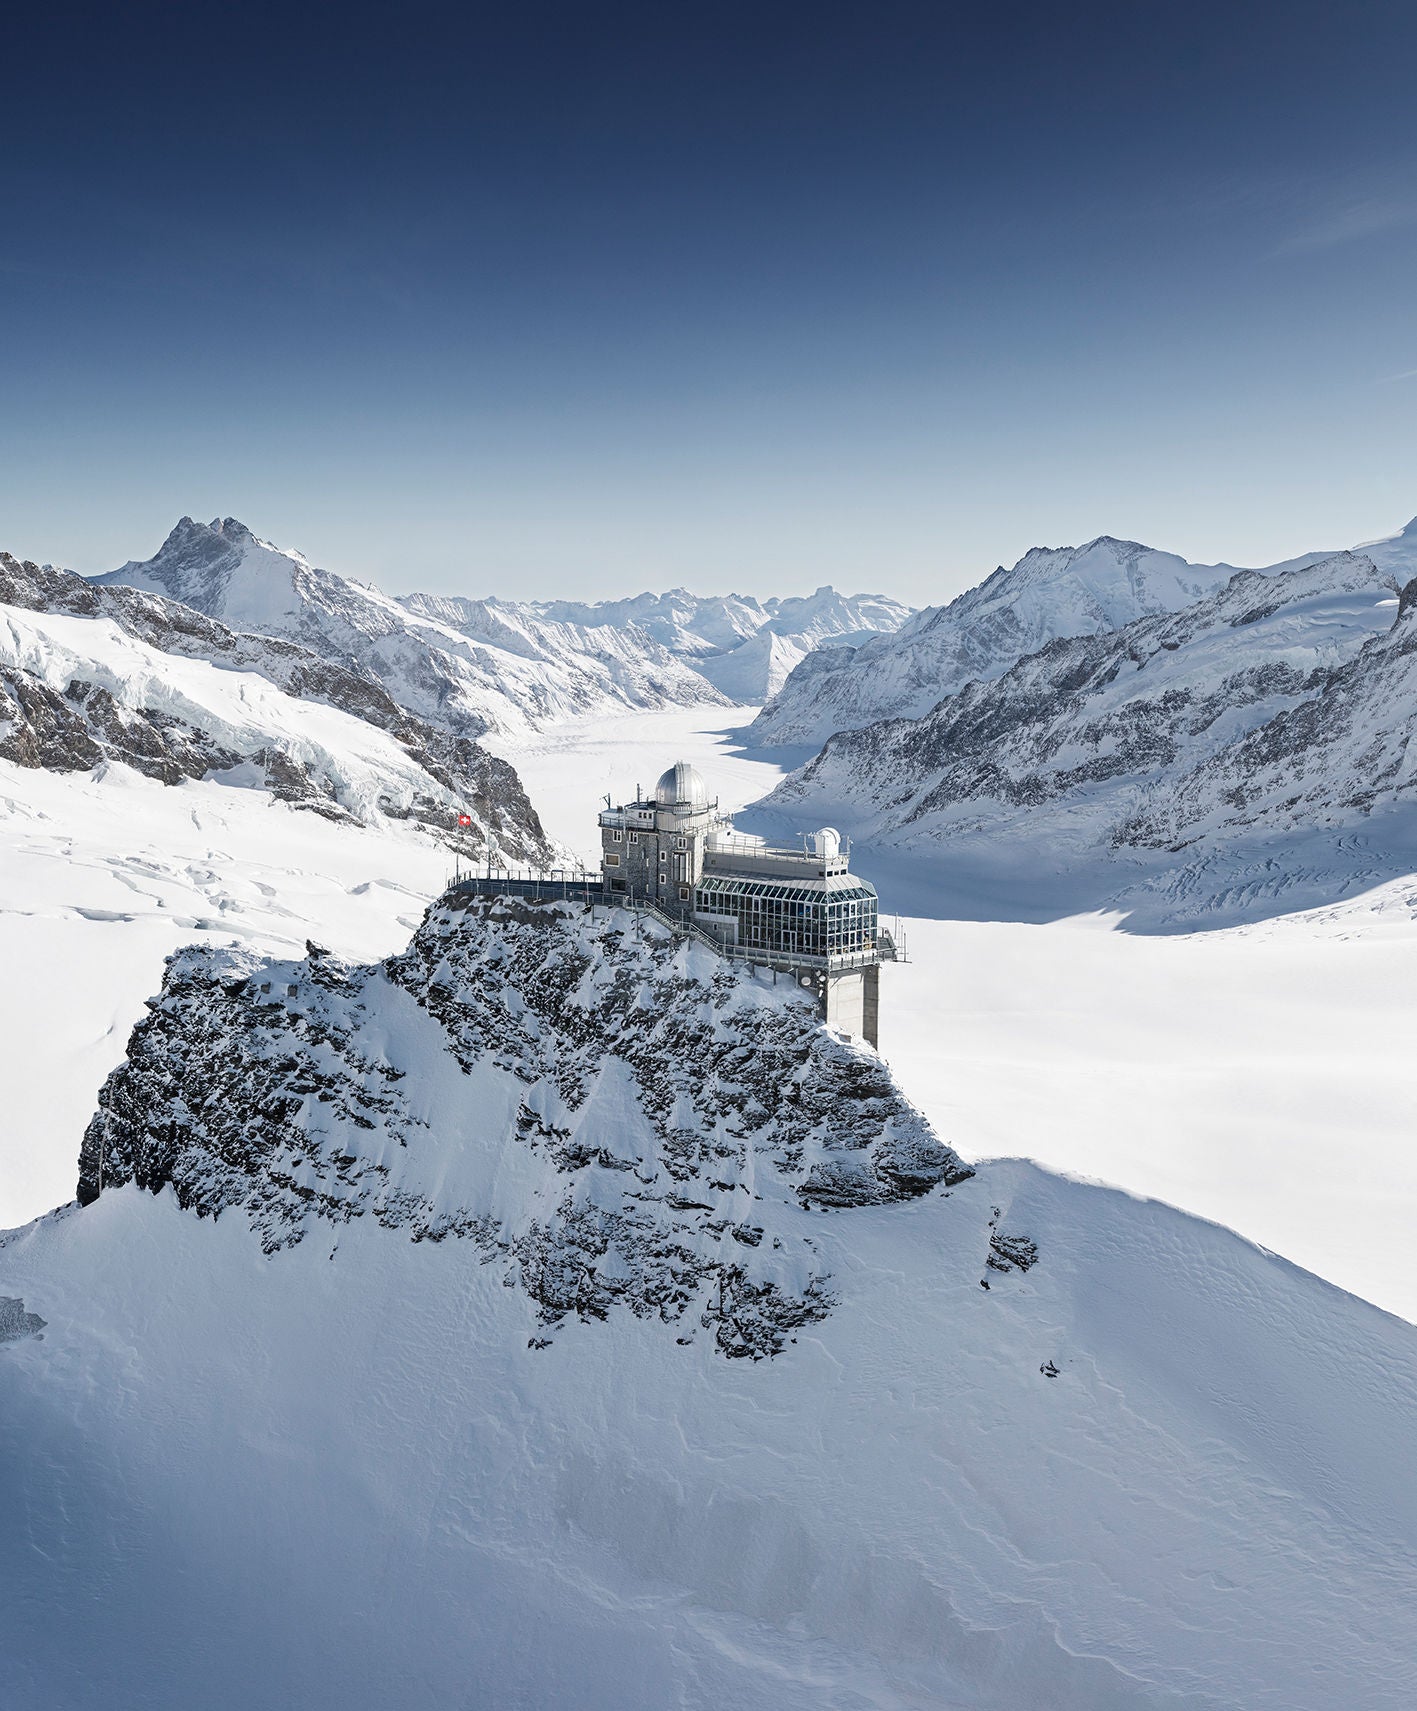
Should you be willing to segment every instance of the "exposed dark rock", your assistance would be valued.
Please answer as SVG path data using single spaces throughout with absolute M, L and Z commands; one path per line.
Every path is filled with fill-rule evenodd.
M 0 1296 L 0 1344 L 16 1341 L 40 1335 L 47 1322 L 38 1315 L 25 1311 L 23 1299 Z
M 185 951 L 170 960 L 162 992 L 132 1035 L 127 1060 L 107 1081 L 81 1150 L 79 1196 L 86 1203 L 117 1183 L 173 1189 L 181 1205 L 204 1216 L 239 1208 L 269 1254 L 304 1238 L 317 1226 L 368 1217 L 417 1241 L 470 1240 L 531 1297 L 548 1325 L 569 1314 L 597 1320 L 618 1309 L 677 1323 L 693 1308 L 725 1354 L 757 1357 L 779 1351 L 794 1329 L 827 1311 L 832 1293 L 813 1238 L 818 1209 L 890 1204 L 973 1174 L 896 1091 L 881 1060 L 825 1029 L 810 996 L 764 983 L 664 931 L 630 936 L 614 911 L 453 895 L 431 909 L 406 952 L 374 967 L 350 967 L 313 946 L 306 962 L 275 968 L 241 952 Z M 426 1149 L 473 1149 L 487 1176 L 532 1182 L 516 1207 L 430 1188 Z M 390 1061 L 389 1017 L 418 1062 L 442 1058 L 459 1088 L 428 1099 L 428 1070 Z M 497 1163 L 509 1151 L 532 1159 L 514 1169 Z

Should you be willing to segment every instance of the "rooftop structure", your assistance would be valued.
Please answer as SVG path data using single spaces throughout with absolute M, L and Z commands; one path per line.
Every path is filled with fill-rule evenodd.
M 879 930 L 877 894 L 872 884 L 849 872 L 849 852 L 832 827 L 804 834 L 799 845 L 783 847 L 735 831 L 695 768 L 682 760 L 665 771 L 648 797 L 638 788 L 634 799 L 600 812 L 603 886 L 611 900 L 646 903 L 711 935 L 725 950 L 791 973 L 805 986 L 817 990 L 828 1022 L 877 1043 L 879 963 L 894 957 L 894 946 Z

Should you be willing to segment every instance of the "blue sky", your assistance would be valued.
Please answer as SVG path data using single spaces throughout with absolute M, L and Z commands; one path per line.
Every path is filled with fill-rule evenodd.
M 1258 563 L 1391 530 L 1417 511 L 1417 129 L 1410 92 L 1417 14 L 1409 5 L 667 5 L 64 7 L 0 23 L 5 82 L 0 193 L 0 546 L 93 571 L 153 552 L 179 514 L 239 516 L 259 533 L 393 589 L 605 596 L 660 585 L 791 593 L 825 582 L 942 599 L 1032 546 L 1124 534 L 1198 558 Z

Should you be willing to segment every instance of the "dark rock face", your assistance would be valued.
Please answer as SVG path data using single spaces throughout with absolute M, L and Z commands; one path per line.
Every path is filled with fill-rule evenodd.
M 351 968 L 322 953 L 300 964 L 266 965 L 245 954 L 186 951 L 171 959 L 162 991 L 132 1035 L 127 1062 L 108 1080 L 81 1150 L 79 1196 L 85 1203 L 118 1183 L 173 1189 L 181 1205 L 204 1216 L 239 1208 L 269 1254 L 318 1228 L 368 1217 L 417 1241 L 470 1240 L 534 1301 L 543 1326 L 570 1315 L 599 1320 L 615 1309 L 708 1328 L 725 1355 L 771 1355 L 832 1303 L 817 1236 L 823 1210 L 888 1204 L 973 1175 L 898 1092 L 878 1058 L 826 1031 L 803 993 L 760 983 L 704 950 L 610 910 L 450 896 L 431 909 L 407 950 L 380 966 Z M 459 1190 L 430 1189 L 455 1156 Z
M 47 1323 L 41 1316 L 26 1311 L 21 1298 L 0 1296 L 0 1344 L 40 1336 Z
M 555 855 L 514 769 L 469 738 L 424 722 L 398 705 L 378 680 L 359 667 L 334 664 L 292 641 L 240 633 L 178 602 L 121 585 L 97 586 L 70 572 L 0 555 L 0 602 L 25 610 L 110 620 L 129 635 L 163 652 L 257 673 L 294 698 L 325 704 L 391 733 L 429 777 L 472 815 L 472 827 L 459 828 L 455 810 L 432 793 L 405 804 L 383 803 L 385 814 L 420 824 L 452 847 L 472 856 L 485 852 L 488 834 L 506 855 L 533 863 L 549 863 Z M 263 784 L 280 799 L 335 820 L 355 821 L 355 816 L 338 802 L 332 781 L 271 745 L 240 754 L 217 743 L 211 735 L 150 707 L 120 707 L 107 689 L 75 681 L 62 696 L 29 671 L 0 672 L 0 756 L 22 765 L 61 771 L 87 771 L 104 759 L 118 760 L 167 785 L 248 764 L 255 770 L 250 782 Z

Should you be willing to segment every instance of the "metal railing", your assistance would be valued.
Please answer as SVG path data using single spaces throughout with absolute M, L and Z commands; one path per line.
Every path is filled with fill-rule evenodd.
M 656 899 L 638 893 L 610 891 L 599 874 L 554 870 L 551 874 L 516 876 L 509 873 L 464 876 L 451 883 L 446 891 L 474 895 L 572 901 L 607 905 L 646 914 L 673 930 L 712 949 L 726 960 L 786 971 L 798 969 L 828 974 L 849 972 L 884 961 L 905 961 L 903 938 L 899 947 L 891 933 L 878 928 L 874 948 L 857 951 L 819 954 L 740 944 L 720 938 L 683 912 L 665 906 Z

